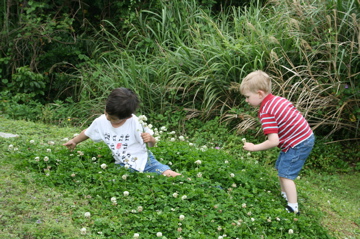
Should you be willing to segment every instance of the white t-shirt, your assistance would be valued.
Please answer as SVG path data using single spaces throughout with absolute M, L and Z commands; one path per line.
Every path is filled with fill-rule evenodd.
M 141 125 L 137 116 L 133 115 L 131 118 L 127 119 L 125 123 L 119 127 L 115 128 L 111 125 L 110 121 L 108 121 L 105 115 L 101 115 L 101 116 L 95 119 L 90 126 L 86 130 L 84 134 L 96 142 L 105 142 L 111 150 L 116 164 L 122 163 L 138 171 L 143 172 L 148 159 L 148 152 L 146 146 L 141 137 L 141 133 L 144 131 L 153 135 L 153 131 L 146 127 L 145 128 Z

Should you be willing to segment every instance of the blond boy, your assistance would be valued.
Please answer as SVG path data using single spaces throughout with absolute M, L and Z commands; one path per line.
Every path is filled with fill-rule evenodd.
M 305 118 L 302 115 L 293 105 L 290 101 L 282 97 L 272 95 L 271 90 L 271 79 L 265 72 L 258 70 L 247 75 L 243 80 L 240 86 L 240 93 L 245 96 L 246 102 L 255 107 L 259 107 L 259 111 L 258 116 L 261 122 L 262 129 L 267 138 L 264 142 L 257 144 L 245 142 L 243 148 L 248 151 L 257 151 L 266 150 L 278 146 L 281 150 L 278 158 L 275 164 L 277 170 L 281 188 L 281 193 L 288 203 L 286 208 L 289 212 L 293 212 L 299 214 L 299 208 L 297 198 L 297 193 L 296 186 L 294 181 L 297 177 L 305 162 L 312 150 L 315 140 L 314 134 Z

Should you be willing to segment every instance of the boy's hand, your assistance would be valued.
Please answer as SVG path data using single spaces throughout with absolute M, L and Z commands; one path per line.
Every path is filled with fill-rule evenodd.
M 72 138 L 71 140 L 70 140 L 62 145 L 66 146 L 69 150 L 73 150 L 76 146 L 77 145 Z
M 252 143 L 244 143 L 243 149 L 249 151 L 254 151 L 255 149 L 255 145 Z
M 144 142 L 145 143 L 152 142 L 153 141 L 153 137 L 148 133 L 141 133 L 141 136 Z

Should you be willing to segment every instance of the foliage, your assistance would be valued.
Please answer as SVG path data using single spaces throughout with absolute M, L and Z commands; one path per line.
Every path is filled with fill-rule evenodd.
M 155 237 L 159 231 L 162 237 L 170 238 L 189 237 L 197 238 L 240 237 L 272 237 L 293 238 L 301 234 L 301 238 L 334 238 L 318 222 L 321 217 L 317 209 L 304 205 L 301 217 L 285 212 L 284 202 L 276 189 L 279 185 L 274 171 L 259 164 L 256 156 L 243 154 L 242 158 L 227 153 L 221 149 L 194 145 L 175 134 L 164 133 L 158 146 L 152 149 L 157 158 L 182 173 L 182 177 L 170 178 L 147 173 L 132 173 L 113 164 L 113 160 L 105 145 L 85 141 L 73 152 L 69 152 L 62 144 L 65 136 L 70 136 L 74 130 L 57 129 L 57 134 L 52 133 L 49 127 L 37 126 L 37 132 L 29 132 L 16 138 L 3 140 L 1 144 L 5 157 L 15 163 L 17 171 L 28 170 L 33 176 L 36 183 L 44 187 L 52 187 L 82 199 L 70 207 L 58 207 L 53 212 L 52 218 L 58 218 L 62 215 L 71 216 L 72 226 L 79 229 L 72 237 L 77 238 L 84 234 L 92 238 L 107 237 L 117 237 L 132 238 L 136 232 L 143 238 Z M 55 233 L 54 231 L 26 230 L 28 236 L 41 237 Z M 32 220 L 32 225 L 46 226 L 48 222 L 40 215 Z M 69 233 L 60 229 L 55 232 L 60 239 Z M 49 194 L 50 200 L 58 201 Z M 306 193 L 299 196 L 306 198 Z M 5 221 L 1 225 L 8 225 Z
M 360 119 L 358 73 L 359 64 L 358 21 L 359 17 L 358 4 L 355 0 L 328 1 L 270 1 L 263 5 L 261 1 L 245 1 L 245 5 L 223 8 L 218 12 L 209 10 L 218 9 L 220 1 L 164 1 L 124 1 L 113 3 L 107 1 L 77 2 L 44 1 L 40 3 L 32 1 L 17 5 L 15 1 L 7 1 L 11 5 L 2 14 L 9 16 L 3 26 L 0 56 L 2 90 L 8 99 L 31 91 L 34 102 L 43 104 L 46 111 L 61 102 L 65 102 L 63 107 L 69 107 L 70 114 L 59 118 L 70 117 L 79 121 L 71 121 L 78 124 L 81 119 L 89 119 L 102 110 L 101 105 L 112 88 L 122 86 L 132 88 L 139 94 L 144 106 L 142 110 L 146 113 L 162 114 L 180 109 L 187 112 L 187 119 L 200 118 L 203 122 L 217 117 L 241 134 L 245 132 L 255 135 L 258 124 L 254 110 L 247 107 L 237 89 L 237 85 L 245 75 L 255 69 L 262 69 L 270 73 L 274 81 L 274 93 L 287 97 L 302 111 L 315 131 L 320 135 L 344 138 L 357 138 Z M 44 115 L 41 119 L 45 122 L 54 122 L 53 115 Z M 5 109 L 13 109 L 5 106 L 4 114 L 16 115 Z M 53 3 L 62 7 L 54 9 Z M 74 110 L 79 101 L 78 111 Z M 19 104 L 27 103 L 13 100 Z M 29 114 L 31 119 L 36 114 Z M 87 112 L 86 108 L 93 109 Z

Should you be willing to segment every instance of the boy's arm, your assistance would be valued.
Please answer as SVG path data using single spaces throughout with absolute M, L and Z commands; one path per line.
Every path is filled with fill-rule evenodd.
M 63 145 L 67 147 L 67 148 L 72 150 L 73 149 L 75 148 L 77 144 L 88 139 L 89 137 L 85 135 L 85 133 L 86 129 L 84 130 L 78 135 L 64 144 Z
M 252 143 L 245 143 L 243 147 L 245 150 L 250 151 L 257 151 L 266 150 L 275 147 L 277 147 L 279 143 L 279 137 L 277 133 L 272 133 L 267 135 L 267 140 L 259 144 L 255 145 Z

